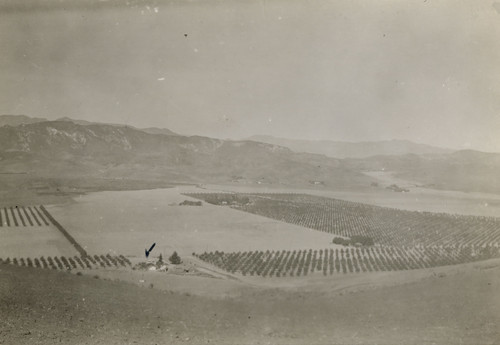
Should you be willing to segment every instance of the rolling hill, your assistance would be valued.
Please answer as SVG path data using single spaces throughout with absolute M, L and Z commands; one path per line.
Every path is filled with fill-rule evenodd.
M 361 159 L 343 159 L 343 164 L 356 171 L 384 171 L 393 172 L 396 177 L 410 181 L 414 181 L 427 187 L 448 190 L 454 190 L 468 192 L 500 193 L 500 180 L 497 175 L 500 168 L 500 153 L 489 153 L 471 150 L 461 150 L 454 153 L 422 155 L 410 154 L 398 156 L 377 156 Z

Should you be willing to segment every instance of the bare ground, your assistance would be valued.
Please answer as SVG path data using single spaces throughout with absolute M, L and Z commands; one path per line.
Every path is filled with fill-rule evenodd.
M 328 289 L 331 279 L 293 288 L 259 286 L 245 283 L 234 297 L 229 294 L 223 298 L 209 297 L 210 293 L 191 294 L 183 291 L 181 282 L 172 290 L 143 287 L 117 280 L 97 279 L 90 275 L 77 276 L 73 274 L 5 265 L 0 265 L 0 344 L 50 344 L 57 343 L 90 344 L 158 344 L 162 343 L 223 344 L 495 344 L 500 342 L 500 261 L 494 260 L 479 264 L 450 267 L 447 272 L 398 281 L 384 275 L 379 278 L 387 283 L 364 289 L 362 280 L 343 290 Z M 185 285 L 193 284 L 193 280 L 186 280 Z

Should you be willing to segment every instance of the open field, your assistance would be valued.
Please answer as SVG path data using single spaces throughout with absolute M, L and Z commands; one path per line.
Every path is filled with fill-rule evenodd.
M 178 206 L 185 199 L 194 200 L 179 193 L 196 189 L 187 187 L 182 189 L 175 188 L 154 190 L 93 193 L 77 198 L 75 203 L 46 206 L 50 212 L 89 253 L 117 253 L 129 256 L 143 256 L 145 247 L 149 247 L 153 242 L 157 243 L 154 254 L 170 255 L 174 250 L 183 255 L 189 255 L 193 252 L 200 252 L 214 250 L 267 250 L 313 248 L 336 247 L 331 244 L 332 235 L 319 232 L 294 225 L 228 208 L 224 208 L 204 203 L 203 206 Z

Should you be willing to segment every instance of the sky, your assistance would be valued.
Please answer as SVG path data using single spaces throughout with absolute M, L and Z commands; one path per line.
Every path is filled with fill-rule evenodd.
M 129 1 L 101 0 L 30 0 L 20 1 L 0 0 L 0 114 L 17 114 L 54 119 L 65 116 L 92 121 L 121 123 L 138 127 L 163 127 L 182 134 L 238 139 L 265 134 L 279 137 L 316 140 L 359 141 L 402 139 L 444 147 L 500 152 L 500 3 L 477 0 L 422 1 L 202 0 Z

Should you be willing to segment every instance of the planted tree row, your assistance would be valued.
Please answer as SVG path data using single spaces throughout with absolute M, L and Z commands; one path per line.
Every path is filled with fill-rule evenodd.
M 22 227 L 31 226 L 40 226 L 44 225 L 48 226 L 50 223 L 39 208 L 35 206 L 23 207 L 25 206 L 14 206 L 8 207 L 0 208 L 0 227 L 5 227 L 3 226 L 11 227 L 11 226 L 15 227 L 24 226 Z
M 63 256 L 57 257 L 58 256 L 51 257 L 49 256 L 45 258 L 44 256 L 37 258 L 12 258 L 0 259 L 0 263 L 7 264 L 12 264 L 22 266 L 33 267 L 47 269 L 65 270 L 80 269 L 112 268 L 128 267 L 131 266 L 131 261 L 122 255 L 118 256 L 108 255 L 81 256 L 67 257 Z
M 500 257 L 500 248 L 496 246 L 469 246 L 465 247 L 455 246 L 448 247 L 372 247 L 313 250 L 252 251 L 227 253 L 218 251 L 192 255 L 230 273 L 237 273 L 245 275 L 268 277 L 305 276 L 309 274 L 318 273 L 325 275 L 330 275 L 336 273 L 352 273 L 386 271 L 399 271 L 459 264 Z
M 63 235 L 74 247 L 79 253 L 82 257 L 83 257 L 87 256 L 87 252 L 85 250 L 69 233 L 48 211 L 42 204 L 40 208 L 43 213 L 52 223 Z
M 245 204 L 238 204 L 237 208 L 244 211 L 282 221 L 344 237 L 363 236 L 371 238 L 378 244 L 390 246 L 414 246 L 418 245 L 431 246 L 438 245 L 451 246 L 456 245 L 475 246 L 500 244 L 500 218 L 402 210 L 322 197 L 300 194 L 265 194 L 242 194 L 250 200 Z M 213 193 L 199 193 L 187 195 L 204 200 L 216 199 Z M 217 199 L 224 199 L 226 194 L 214 194 L 224 196 Z

